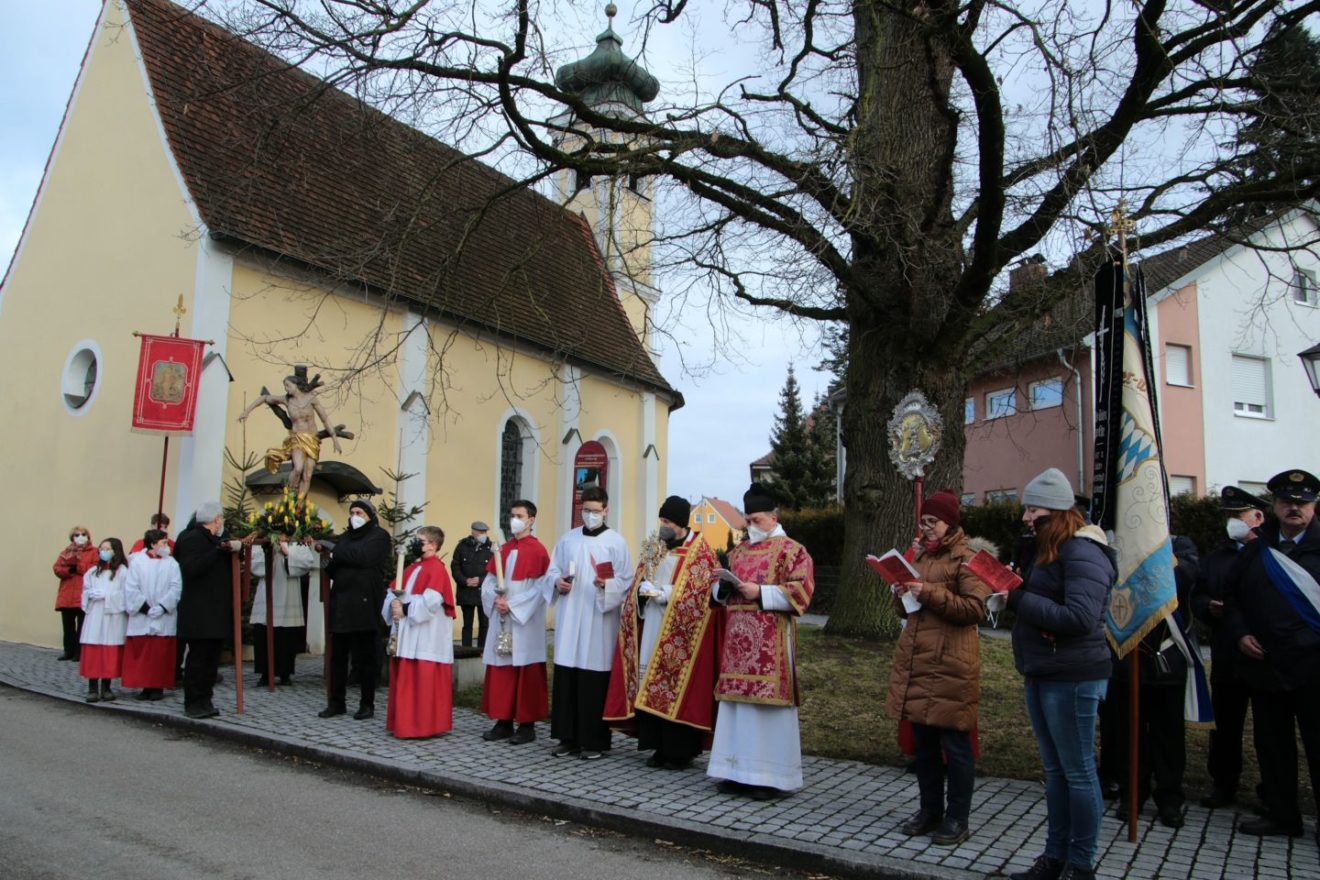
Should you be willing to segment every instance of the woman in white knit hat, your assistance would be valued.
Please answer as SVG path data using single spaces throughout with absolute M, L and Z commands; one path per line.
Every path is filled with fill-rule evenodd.
M 1023 491 L 1024 523 L 1036 536 L 1036 555 L 1023 585 L 1009 593 L 1008 605 L 1017 615 L 1012 637 L 1016 667 L 1024 676 L 1026 703 L 1045 770 L 1048 828 L 1045 851 L 1028 871 L 1011 875 L 1016 880 L 1092 880 L 1103 804 L 1094 753 L 1097 717 L 1111 671 L 1111 658 L 1104 631 L 1104 617 L 1109 591 L 1116 577 L 1116 566 L 1102 530 L 1087 523 L 1075 507 L 1074 491 L 1065 474 L 1053 467 L 1033 479 Z

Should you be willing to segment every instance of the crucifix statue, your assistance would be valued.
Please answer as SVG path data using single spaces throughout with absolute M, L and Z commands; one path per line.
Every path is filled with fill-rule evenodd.
M 319 460 L 321 439 L 330 438 L 335 452 L 340 453 L 339 437 L 353 438 L 352 434 L 343 430 L 343 425 L 331 426 L 326 412 L 318 400 L 316 389 L 322 385 L 319 374 L 308 379 L 306 365 L 297 365 L 293 375 L 285 378 L 283 384 L 286 393 L 283 397 L 269 394 L 263 386 L 262 393 L 243 411 L 238 420 L 243 423 L 254 409 L 262 404 L 269 405 L 290 432 L 281 447 L 268 448 L 265 458 L 265 466 L 269 473 L 276 473 L 282 462 L 291 461 L 291 468 L 287 485 L 301 501 L 308 495 L 315 466 Z M 322 430 L 317 430 L 317 416 L 326 427 Z

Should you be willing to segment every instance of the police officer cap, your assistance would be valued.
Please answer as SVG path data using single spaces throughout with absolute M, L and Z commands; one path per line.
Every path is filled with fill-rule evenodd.
M 1290 469 L 1274 476 L 1267 484 L 1268 489 L 1276 499 L 1283 499 L 1302 502 L 1314 502 L 1320 492 L 1320 479 L 1310 473 L 1300 469 Z
M 1226 513 L 1240 513 L 1252 509 L 1256 509 L 1266 513 L 1269 509 L 1269 505 L 1265 500 L 1234 485 L 1224 486 L 1221 492 L 1220 511 Z

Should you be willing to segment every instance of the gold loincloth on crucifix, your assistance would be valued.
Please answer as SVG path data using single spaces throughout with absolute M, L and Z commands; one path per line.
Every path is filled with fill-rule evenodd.
M 294 449 L 302 451 L 304 455 L 314 462 L 319 460 L 321 440 L 317 433 L 290 432 L 281 447 L 268 448 L 265 457 L 265 466 L 268 472 L 272 474 L 276 473 L 281 464 L 291 460 Z

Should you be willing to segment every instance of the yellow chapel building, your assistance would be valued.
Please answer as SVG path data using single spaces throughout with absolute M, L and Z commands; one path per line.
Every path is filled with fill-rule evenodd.
M 203 500 L 225 500 L 224 485 L 258 475 L 238 473 L 226 459 L 280 445 L 286 430 L 263 406 L 241 425 L 236 418 L 264 385 L 276 392 L 297 363 L 324 377 L 320 397 L 332 420 L 354 434 L 338 455 L 325 440 L 320 459 L 359 480 L 314 479 L 312 497 L 343 527 L 349 495 L 370 482 L 391 492 L 384 470 L 414 475 L 396 486 L 403 505 L 428 504 L 423 520 L 446 530 L 446 557 L 474 519 L 504 525 L 509 501 L 528 497 L 540 507 L 536 531 L 547 545 L 575 524 L 575 494 L 594 481 L 610 492 L 610 524 L 637 546 L 665 495 L 669 416 L 684 400 L 661 374 L 647 321 L 658 296 L 649 271 L 650 202 L 647 181 L 580 178 L 561 171 L 550 199 L 363 103 L 166 0 L 106 0 L 22 236 L 0 288 L 0 369 L 6 377 L 0 426 L 13 497 L 30 500 L 7 530 L 8 567 L 0 586 L 0 639 L 46 645 L 60 641 L 52 563 L 76 524 L 132 544 L 157 508 L 163 440 L 130 431 L 139 342 L 133 331 L 168 335 L 180 294 L 186 309 L 180 335 L 211 341 L 201 374 L 195 431 L 169 443 L 164 504 L 176 533 Z M 655 93 L 654 80 L 620 52 L 618 39 L 608 27 L 591 56 L 561 71 L 561 81 L 598 108 L 638 114 Z

